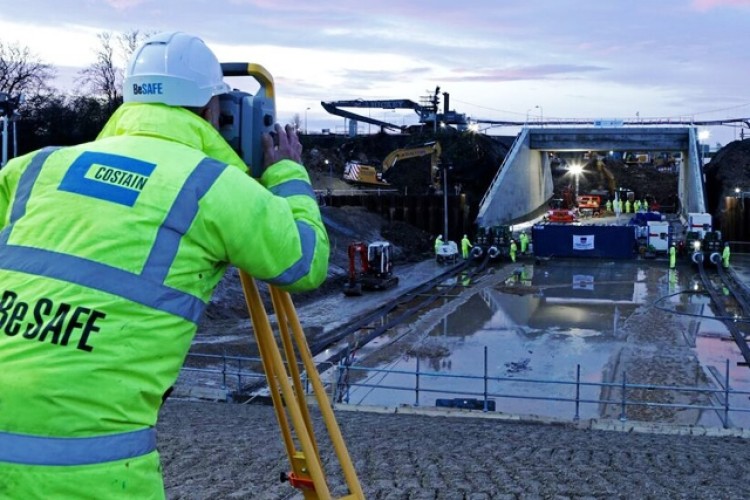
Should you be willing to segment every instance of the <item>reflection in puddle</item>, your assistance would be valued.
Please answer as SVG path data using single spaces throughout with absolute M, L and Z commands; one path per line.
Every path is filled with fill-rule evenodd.
M 681 293 L 695 288 L 695 273 L 689 268 L 669 272 L 663 265 L 629 262 L 601 262 L 594 266 L 581 262 L 549 262 L 539 266 L 504 267 L 496 272 L 496 283 L 486 284 L 481 279 L 466 290 L 470 295 L 457 299 L 443 299 L 442 311 L 408 347 L 381 351 L 376 361 L 369 361 L 370 371 L 359 373 L 357 382 L 368 387 L 352 386 L 347 395 L 351 404 L 398 406 L 402 404 L 433 407 L 439 398 L 482 398 L 485 390 L 495 396 L 497 412 L 572 418 L 576 410 L 573 401 L 555 402 L 555 398 L 574 399 L 578 366 L 581 383 L 616 382 L 623 347 L 627 344 L 623 327 L 634 313 L 640 313 L 658 301 L 675 311 L 710 316 L 709 299 L 700 293 Z M 598 403 L 604 396 L 602 387 L 579 385 L 581 401 L 588 402 L 580 407 L 580 418 L 599 418 L 602 410 Z M 691 321 L 672 313 L 675 330 L 689 321 L 693 337 L 702 336 L 704 328 L 727 330 L 716 320 Z M 707 344 L 700 341 L 695 354 L 702 362 L 717 362 L 700 354 Z M 562 384 L 542 383 L 550 380 L 566 382 Z M 545 397 L 543 402 L 528 397 Z

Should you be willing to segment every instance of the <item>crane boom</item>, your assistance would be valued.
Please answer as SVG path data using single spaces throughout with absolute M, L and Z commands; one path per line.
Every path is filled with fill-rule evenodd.
M 369 116 L 360 115 L 340 108 L 363 108 L 396 109 L 413 109 L 421 118 L 431 111 L 411 100 L 405 99 L 381 100 L 369 100 L 357 99 L 355 100 L 346 100 L 325 102 L 321 102 L 321 106 L 329 113 L 356 121 L 367 123 L 394 130 L 404 130 L 406 127 L 375 119 Z

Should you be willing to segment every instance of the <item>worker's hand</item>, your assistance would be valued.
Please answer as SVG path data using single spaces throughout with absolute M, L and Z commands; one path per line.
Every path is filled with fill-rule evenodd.
M 267 133 L 262 136 L 264 159 L 263 165 L 264 169 L 282 160 L 287 159 L 294 161 L 301 164 L 301 160 L 302 146 L 297 135 L 295 127 L 289 124 L 282 128 L 281 124 L 276 124 L 273 136 Z

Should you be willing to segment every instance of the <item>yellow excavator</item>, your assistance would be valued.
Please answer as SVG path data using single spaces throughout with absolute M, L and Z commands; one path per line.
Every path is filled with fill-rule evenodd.
M 608 189 L 610 197 L 614 197 L 615 192 L 617 189 L 615 177 L 606 165 L 603 159 L 598 159 L 596 163 L 596 168 L 602 175 L 606 177 L 607 181 Z
M 380 168 L 374 166 L 352 161 L 346 163 L 343 176 L 344 180 L 351 183 L 387 187 L 391 185 L 383 179 L 384 174 L 400 160 L 430 155 L 431 157 L 431 184 L 439 188 L 440 177 L 439 172 L 440 155 L 442 151 L 439 142 L 430 142 L 417 146 L 400 148 L 393 151 L 386 156 Z

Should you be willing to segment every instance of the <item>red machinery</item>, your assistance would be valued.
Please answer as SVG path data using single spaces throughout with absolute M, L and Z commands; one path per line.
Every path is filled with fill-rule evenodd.
M 567 223 L 574 222 L 576 218 L 573 211 L 567 207 L 564 199 L 557 198 L 559 199 L 552 199 L 549 205 L 550 209 L 545 217 L 546 221 Z
M 399 280 L 393 273 L 393 265 L 392 258 L 393 246 L 387 241 L 377 241 L 368 245 L 362 242 L 353 242 L 348 246 L 349 266 L 349 280 L 344 289 L 344 294 L 348 296 L 355 296 L 362 295 L 362 290 L 383 290 L 395 286 Z M 360 269 L 358 272 L 356 262 L 358 256 L 360 261 Z

